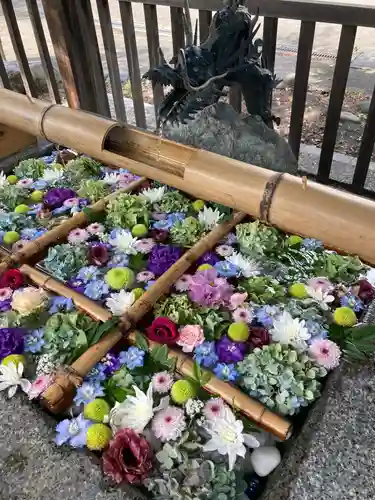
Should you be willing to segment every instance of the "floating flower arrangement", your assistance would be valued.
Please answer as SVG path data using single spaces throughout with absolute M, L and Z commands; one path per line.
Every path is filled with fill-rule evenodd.
M 199 200 L 193 201 L 181 192 L 155 184 L 142 190 L 139 194 L 121 193 L 109 202 L 100 219 L 84 228 L 78 228 L 71 231 L 66 243 L 50 248 L 47 256 L 42 263 L 43 268 L 54 277 L 65 282 L 70 286 L 88 297 L 105 305 L 114 316 L 122 316 L 142 294 L 182 256 L 184 252 L 226 217 L 228 211 Z
M 49 229 L 59 224 L 71 216 L 115 190 L 127 186 L 138 177 L 124 170 L 113 170 L 105 167 L 91 158 L 84 156 L 77 157 L 62 165 L 56 161 L 58 152 L 54 151 L 51 155 L 37 159 L 33 158 L 21 161 L 14 169 L 14 174 L 7 176 L 0 172 L 0 242 L 6 248 L 15 252 L 23 247 L 29 241 L 34 240 L 41 236 Z

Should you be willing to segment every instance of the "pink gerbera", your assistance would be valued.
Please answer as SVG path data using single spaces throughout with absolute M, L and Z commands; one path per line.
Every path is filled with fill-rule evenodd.
M 136 250 L 140 252 L 145 254 L 150 253 L 153 248 L 156 244 L 156 242 L 151 238 L 145 238 L 138 240 L 135 244 L 135 246 Z
M 27 187 L 34 183 L 33 179 L 27 178 L 26 178 L 19 180 L 17 183 L 17 185 L 24 187 Z
M 189 290 L 190 285 L 192 281 L 192 277 L 190 275 L 186 274 L 183 274 L 175 283 L 175 289 L 179 292 L 184 292 Z
M 93 223 L 88 226 L 87 225 L 87 230 L 90 234 L 95 235 L 101 233 L 103 233 L 105 228 L 104 227 L 102 224 L 98 223 Z
M 233 255 L 232 254 L 234 250 L 232 246 L 223 244 L 224 245 L 219 245 L 216 249 L 216 253 L 221 256 L 223 257 L 227 257 L 231 255 Z
M 46 375 L 42 374 L 32 383 L 29 391 L 28 394 L 30 400 L 33 399 L 37 398 L 51 385 L 53 381 L 53 377 L 50 375 Z
M 68 238 L 69 243 L 73 244 L 79 244 L 85 242 L 89 237 L 89 233 L 84 229 L 83 229 L 78 228 L 73 230 L 69 233 Z
M 0 302 L 5 301 L 11 298 L 12 297 L 13 291 L 11 288 L 7 287 L 3 288 L 0 288 Z
M 321 277 L 316 277 L 318 278 L 313 278 L 307 281 L 308 286 L 315 290 L 322 290 L 323 292 L 327 292 L 333 289 L 333 285 L 332 284 L 327 278 Z
M 234 322 L 244 322 L 250 324 L 252 321 L 254 317 L 252 309 L 249 307 L 239 307 L 232 312 L 232 317 Z
M 222 417 L 224 413 L 225 407 L 224 401 L 220 398 L 210 398 L 206 403 L 204 407 L 203 412 L 206 418 L 206 419 L 211 421 L 217 418 Z
M 79 205 L 79 199 L 77 198 L 68 198 L 70 199 L 66 199 L 63 203 L 63 206 L 70 208 L 74 207 Z
M 152 429 L 155 437 L 163 442 L 169 441 L 173 441 L 179 438 L 182 434 L 186 427 L 186 423 L 183 410 L 179 408 L 170 406 L 165 409 L 157 413 L 152 422 Z
M 162 372 L 160 372 L 155 374 L 152 378 L 152 384 L 154 391 L 158 393 L 163 394 L 167 393 L 171 388 L 173 384 L 173 377 L 166 371 Z
M 336 368 L 339 364 L 341 355 L 341 351 L 337 344 L 327 339 L 319 339 L 314 341 L 313 341 L 309 348 L 308 352 L 311 357 L 320 365 L 329 370 Z
M 142 283 L 146 283 L 150 281 L 155 279 L 155 274 L 149 271 L 142 271 L 138 273 L 136 277 L 137 282 Z

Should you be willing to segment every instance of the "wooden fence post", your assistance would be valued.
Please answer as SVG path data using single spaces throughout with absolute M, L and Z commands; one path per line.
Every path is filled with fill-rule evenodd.
M 44 11 L 61 76 L 63 81 L 67 99 L 70 107 L 82 109 L 109 117 L 110 112 L 104 77 L 90 0 L 42 0 Z

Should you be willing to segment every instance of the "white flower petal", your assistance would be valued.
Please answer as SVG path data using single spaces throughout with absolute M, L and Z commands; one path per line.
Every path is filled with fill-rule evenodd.
M 245 434 L 243 435 L 244 439 L 244 443 L 250 448 L 258 448 L 260 445 L 260 443 L 256 437 L 251 434 Z
M 14 385 L 10 387 L 8 391 L 8 397 L 11 398 L 15 395 L 18 386 L 16 385 Z
M 31 387 L 31 382 L 26 379 L 21 379 L 20 382 L 20 386 L 24 393 L 25 392 L 27 395 L 30 391 Z

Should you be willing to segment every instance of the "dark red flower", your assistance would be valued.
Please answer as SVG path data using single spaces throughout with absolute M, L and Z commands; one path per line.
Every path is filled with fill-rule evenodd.
M 88 254 L 89 262 L 99 267 L 102 266 L 108 262 L 109 258 L 109 253 L 105 245 L 100 243 L 90 247 Z
M 365 279 L 361 279 L 358 284 L 359 286 L 358 297 L 365 302 L 372 301 L 375 297 L 375 291 L 371 284 Z
M 104 473 L 117 483 L 141 484 L 149 475 L 153 467 L 152 460 L 153 455 L 151 447 L 145 438 L 139 435 L 132 429 L 125 428 L 119 431 L 110 442 L 108 448 L 102 455 Z
M 250 336 L 248 342 L 250 346 L 251 349 L 255 349 L 257 347 L 262 347 L 262 346 L 270 344 L 270 338 L 269 333 L 267 329 L 262 327 L 255 327 L 251 326 L 250 329 Z
M 138 193 L 143 191 L 143 190 L 151 188 L 151 182 L 147 180 L 145 180 L 139 187 L 135 189 L 135 192 Z
M 159 317 L 154 319 L 150 327 L 146 329 L 148 337 L 151 340 L 157 342 L 161 344 L 171 345 L 175 344 L 178 338 L 178 334 L 177 325 L 173 321 L 166 317 Z
M 24 279 L 22 273 L 17 269 L 13 269 L 5 272 L 1 275 L 0 280 L 0 288 L 10 288 L 14 290 L 15 290 L 21 287 L 24 283 Z
M 167 240 L 169 236 L 169 232 L 165 230 L 159 229 L 161 230 L 156 229 L 152 229 L 150 233 L 150 237 L 152 237 L 157 243 L 161 243 Z

